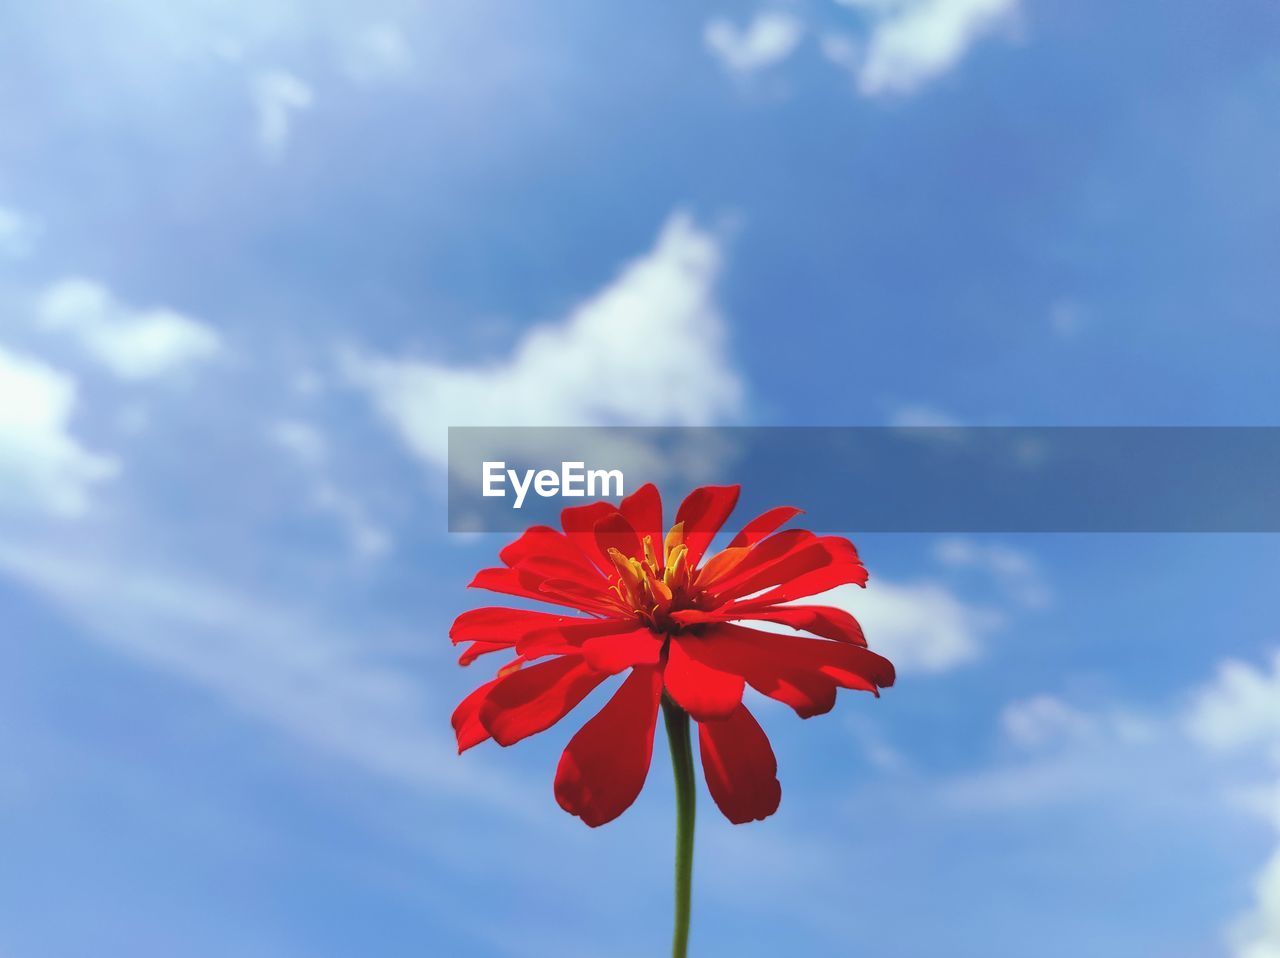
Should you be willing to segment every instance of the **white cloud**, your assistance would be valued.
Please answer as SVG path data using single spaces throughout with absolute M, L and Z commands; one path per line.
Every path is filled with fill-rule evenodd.
M 1233 958 L 1280 958 L 1280 849 L 1276 849 L 1254 882 L 1254 900 L 1250 908 L 1235 921 L 1228 930 L 1228 938 L 1231 945 Z
M 861 60 L 861 49 L 857 41 L 851 36 L 841 33 L 829 33 L 822 36 L 820 43 L 820 48 L 824 57 L 832 63 L 851 73 L 855 72 Z
M 397 79 L 409 73 L 413 65 L 413 54 L 402 30 L 395 24 L 388 22 L 379 22 L 370 24 L 358 30 L 344 43 L 340 58 L 343 71 L 353 81 L 363 84 L 370 84 Z
M 295 420 L 284 419 L 274 422 L 268 430 L 269 438 L 301 463 L 310 466 L 318 466 L 324 462 L 328 455 L 328 443 L 319 430 L 307 423 Z
M 38 229 L 30 219 L 11 208 L 0 206 L 0 257 L 21 258 L 31 252 Z
M 940 540 L 935 546 L 935 557 L 944 564 L 952 568 L 976 570 L 992 578 L 1018 603 L 1029 608 L 1042 608 L 1050 603 L 1051 593 L 1041 578 L 1037 564 L 1030 554 L 1001 543 L 988 543 L 960 537 L 951 537 Z
M 738 410 L 743 389 L 725 354 L 725 328 L 713 295 L 723 256 L 717 240 L 679 212 L 668 219 L 651 251 L 626 266 L 612 283 L 573 310 L 563 321 L 534 328 L 522 338 L 509 358 L 491 364 L 458 367 L 421 360 L 346 355 L 343 366 L 350 381 L 368 393 L 376 409 L 417 457 L 440 468 L 447 464 L 447 427 L 451 425 L 653 425 L 692 426 L 712 423 Z
M 140 380 L 163 376 L 217 355 L 222 349 L 220 338 L 210 327 L 188 316 L 168 308 L 137 309 L 121 302 L 102 284 L 84 278 L 68 278 L 51 285 L 41 296 L 38 305 L 38 321 L 42 328 L 70 336 L 92 357 L 121 379 Z
M 1214 680 L 1196 695 L 1184 716 L 1184 726 L 1190 736 L 1212 751 L 1233 751 L 1250 750 L 1270 759 L 1273 769 L 1280 760 L 1280 651 L 1275 651 L 1266 666 L 1259 667 L 1237 660 L 1228 660 L 1222 663 Z M 1250 910 L 1239 918 L 1229 931 L 1234 958 L 1280 958 L 1280 849 L 1276 849 L 1255 882 L 1255 900 Z M 1280 830 L 1280 813 L 1273 795 L 1270 803 L 1257 803 Z
M 865 11 L 873 20 L 862 58 L 855 61 L 845 57 L 843 65 L 852 65 L 859 91 L 868 96 L 910 93 L 955 66 L 976 41 L 1010 19 L 1018 8 L 1019 0 L 840 0 L 844 5 Z
M 1268 670 L 1237 660 L 1227 660 L 1221 664 L 1214 681 L 1197 694 L 1185 718 L 1187 732 L 1200 743 L 1217 750 L 1233 749 L 1253 746 L 1280 750 L 1280 650 L 1272 655 Z
M 286 71 L 277 69 L 259 74 L 253 81 L 252 90 L 253 101 L 257 114 L 257 134 L 260 145 L 269 158 L 277 159 L 282 156 L 290 137 L 293 113 L 310 108 L 314 102 L 313 90 L 307 84 L 295 75 Z
M 865 590 L 855 586 L 842 586 L 806 602 L 830 604 L 847 610 L 859 620 L 873 649 L 891 659 L 900 672 L 940 673 L 962 665 L 981 655 L 983 636 L 1001 624 L 1001 616 L 994 611 L 966 603 L 941 584 L 927 581 L 899 584 L 874 577 Z
M 370 518 L 364 503 L 327 480 L 321 480 L 312 491 L 311 501 L 316 508 L 335 517 L 345 530 L 353 550 L 358 557 L 364 559 L 375 559 L 383 557 L 391 550 L 393 542 L 389 533 Z
M 1143 745 L 1159 739 L 1168 723 L 1126 710 L 1087 711 L 1070 704 L 1053 695 L 1042 694 L 1008 704 L 1001 714 L 1001 728 L 1009 740 L 1026 749 L 1039 749 L 1060 744 L 1080 744 L 1092 739 L 1097 743 L 1106 742 L 1119 745 Z
M 1071 706 L 1054 696 L 1042 694 L 1006 706 L 1001 715 L 1001 726 L 1006 736 L 1017 744 L 1026 747 L 1040 747 L 1057 740 L 1079 738 L 1091 733 L 1097 725 L 1092 716 Z
M 233 709 L 253 717 L 306 744 L 371 773 L 431 793 L 465 792 L 502 804 L 516 791 L 493 782 L 477 764 L 458 761 L 447 723 L 427 718 L 448 712 L 412 674 L 376 659 L 368 630 L 345 637 L 317 613 L 307 614 L 168 569 L 160 572 L 130 558 L 55 555 L 38 549 L 0 543 L 0 571 L 57 604 L 91 639 L 143 663 L 167 671 L 208 689 Z
M 804 27 L 801 21 L 793 15 L 782 12 L 763 12 L 757 14 L 746 27 L 740 28 L 727 19 L 717 18 L 707 23 L 704 32 L 704 41 L 707 48 L 728 71 L 740 74 L 748 74 L 781 62 L 793 53 L 803 36 Z
M 1253 908 L 1234 925 L 1230 932 L 1234 958 L 1280 958 L 1280 851 L 1276 851 L 1255 882 L 1255 902 Z
M 42 363 L 0 348 L 0 508 L 23 512 L 32 510 L 62 516 L 76 516 L 86 511 L 90 486 L 117 474 L 119 466 L 113 459 L 87 451 L 70 433 L 69 426 L 76 402 L 76 384 L 69 376 Z
M 362 559 L 380 558 L 388 553 L 393 545 L 391 535 L 371 519 L 363 502 L 355 496 L 344 491 L 328 477 L 326 465 L 330 456 L 328 440 L 316 427 L 298 420 L 284 419 L 275 422 L 267 429 L 267 436 L 308 472 L 311 485 L 307 500 L 311 508 L 335 518 L 345 531 L 355 554 Z

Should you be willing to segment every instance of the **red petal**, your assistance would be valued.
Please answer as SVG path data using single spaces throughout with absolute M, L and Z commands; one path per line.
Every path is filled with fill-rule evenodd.
M 480 710 L 480 723 L 500 745 L 507 746 L 551 726 L 581 702 L 606 676 L 593 670 L 578 656 L 564 656 L 524 668 L 500 678 L 489 693 Z
M 720 721 L 699 723 L 699 746 L 702 764 L 709 791 L 717 805 L 728 820 L 736 825 L 765 819 L 777 810 L 781 796 L 776 759 L 766 734 L 746 707 L 740 705 L 730 717 Z
M 789 520 L 802 513 L 800 509 L 785 506 L 772 509 L 764 513 L 747 524 L 729 544 L 729 548 L 749 546 L 768 536 Z
M 549 556 L 531 556 L 521 560 L 520 564 L 514 567 L 517 572 L 541 581 L 570 582 L 587 593 L 599 597 L 607 593 L 610 582 L 593 567 L 588 568 L 570 563 L 558 558 Z
M 713 538 L 727 519 L 737 502 L 740 491 L 740 485 L 726 486 L 706 486 L 693 490 L 681 504 L 676 517 L 676 523 L 683 523 L 683 540 L 688 550 L 688 564 L 695 567 Z
M 621 512 L 614 512 L 598 521 L 594 528 L 597 549 L 607 557 L 611 548 L 629 557 L 642 558 L 642 546 L 641 541 L 632 525 Z
M 707 664 L 694 647 L 705 641 L 700 637 L 683 638 L 676 636 L 671 639 L 664 675 L 664 684 L 671 697 L 697 721 L 709 721 L 727 718 L 741 704 L 745 681 L 741 674 L 722 671 Z
M 646 628 L 626 633 L 602 636 L 589 639 L 581 646 L 586 663 L 596 670 L 608 674 L 615 674 L 633 666 L 652 666 L 658 664 L 662 645 L 662 638 Z
M 683 610 L 671 613 L 671 618 L 682 625 L 715 622 L 759 621 L 774 622 L 827 638 L 862 646 L 867 644 L 860 625 L 852 615 L 842 609 L 826 606 L 802 606 L 762 607 L 750 602 L 739 605 L 730 605 L 713 611 Z
M 755 690 L 790 706 L 803 718 L 827 712 L 834 706 L 836 686 L 878 693 L 876 686 L 893 684 L 893 669 L 891 663 L 861 647 L 850 644 L 766 633 L 728 624 L 707 626 L 699 642 L 686 644 L 686 649 L 710 668 L 741 675 Z
M 557 530 L 547 526 L 534 526 L 525 531 L 519 538 L 502 549 L 498 556 L 507 566 L 516 566 L 530 557 L 552 557 L 580 567 L 584 572 L 593 573 L 598 571 L 589 556 L 581 550 L 575 542 Z
M 588 621 L 553 613 L 498 607 L 484 607 L 462 613 L 455 620 L 450 630 L 450 638 L 456 644 L 467 641 L 480 641 L 491 642 L 506 641 L 511 644 L 530 632 L 576 621 Z
M 662 685 L 661 675 L 656 668 L 643 668 L 634 670 L 606 705 L 574 735 L 561 757 L 555 780 L 555 795 L 560 806 L 592 827 L 607 823 L 617 817 L 633 803 L 643 787 L 651 760 L 654 735 Z
M 600 636 L 635 631 L 637 624 L 634 618 L 612 618 L 604 619 L 571 620 L 566 623 L 532 631 L 517 641 L 516 651 L 528 658 L 536 658 L 550 654 L 562 654 L 577 652 L 586 640 Z
M 477 688 L 462 700 L 453 713 L 451 720 L 456 735 L 459 754 L 491 737 L 480 721 L 480 710 L 488 694 L 498 681 L 494 679 Z
M 497 651 L 511 648 L 511 642 L 496 642 L 474 641 L 461 654 L 458 660 L 458 664 L 465 667 L 469 665 L 481 656 Z
M 706 662 L 713 667 L 729 671 L 738 671 L 732 664 L 740 656 L 773 662 L 781 672 L 800 670 L 825 676 L 844 687 L 878 693 L 877 687 L 890 687 L 895 681 L 894 667 L 889 660 L 865 648 L 847 643 L 758 631 L 740 626 L 726 624 L 709 627 L 702 637 L 705 642 L 697 647 Z
M 716 599 L 724 601 L 771 589 L 751 602 L 757 605 L 773 604 L 825 591 L 838 585 L 850 583 L 866 585 L 867 573 L 851 543 L 839 536 L 818 537 L 745 575 L 732 575 L 715 590 Z M 771 540 L 758 548 L 762 551 Z M 785 533 L 773 538 L 781 539 Z
M 565 508 L 561 513 L 561 525 L 569 539 L 595 563 L 606 576 L 612 576 L 614 567 L 607 554 L 601 553 L 597 546 L 594 532 L 595 524 L 603 518 L 617 511 L 617 507 L 607 502 L 601 501 L 585 505 Z
M 656 551 L 660 553 L 665 529 L 663 525 L 661 497 L 655 485 L 647 483 L 622 500 L 618 510 L 625 516 L 642 540 L 646 536 L 651 536 Z
M 587 593 L 585 599 L 583 589 L 571 596 L 558 589 L 545 590 L 546 581 L 535 575 L 514 568 L 496 567 L 480 570 L 473 579 L 468 587 L 528 598 L 577 609 L 581 611 L 601 612 L 609 607 L 604 605 L 603 596 Z
M 555 600 L 547 597 L 547 601 L 561 600 L 566 603 L 571 603 L 577 608 L 607 616 L 616 616 L 622 609 L 616 597 L 607 591 L 598 589 L 593 586 L 566 579 L 548 579 L 539 584 L 539 592 L 543 597 L 554 596 Z
M 743 579 L 794 554 L 816 541 L 818 537 L 808 530 L 792 529 L 778 533 L 751 547 L 747 556 L 716 584 L 716 593 L 724 591 L 735 585 Z
M 750 600 L 752 605 L 765 606 L 788 602 L 824 593 L 841 585 L 852 584 L 865 588 L 869 574 L 860 563 L 854 564 L 840 562 L 800 576 Z

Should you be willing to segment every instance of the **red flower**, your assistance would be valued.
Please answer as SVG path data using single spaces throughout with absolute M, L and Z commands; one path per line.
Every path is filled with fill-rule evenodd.
M 460 703 L 452 718 L 460 752 L 490 738 L 505 747 L 554 725 L 611 675 L 629 673 L 609 702 L 572 737 L 559 762 L 554 789 L 559 805 L 593 827 L 613 820 L 635 801 L 648 774 L 659 707 L 664 693 L 698 723 L 700 757 L 710 794 L 726 817 L 735 824 L 762 819 L 774 813 L 781 799 L 775 757 L 766 735 L 743 703 L 744 685 L 792 707 L 803 719 L 832 709 L 838 687 L 875 692 L 894 683 L 893 664 L 869 650 L 857 621 L 841 608 L 787 604 L 849 582 L 865 586 L 867 573 L 850 541 L 800 530 L 775 531 L 801 511 L 790 507 L 774 508 L 746 524 L 726 548 L 703 562 L 704 553 L 738 501 L 738 485 L 697 488 L 681 503 L 674 526 L 663 537 L 662 504 L 656 487 L 647 484 L 615 506 L 603 501 L 562 511 L 562 531 L 535 526 L 499 553 L 504 567 L 481 570 L 470 586 L 567 607 L 584 615 L 492 607 L 462 613 L 450 629 L 453 643 L 467 643 L 460 665 L 493 651 L 514 650 L 515 658 Z M 819 638 L 760 631 L 737 622 L 775 622 Z

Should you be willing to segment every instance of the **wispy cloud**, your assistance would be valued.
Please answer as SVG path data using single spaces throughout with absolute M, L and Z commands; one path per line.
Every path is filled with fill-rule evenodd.
M 356 83 L 370 85 L 401 78 L 411 73 L 414 63 L 413 52 L 403 30 L 395 23 L 383 21 L 372 23 L 357 30 L 342 44 L 340 59 L 343 72 Z
M 111 457 L 87 450 L 69 429 L 77 401 L 77 384 L 71 376 L 30 357 L 14 353 L 0 347 L 0 508 L 25 513 L 34 511 L 69 517 L 82 514 L 88 507 L 90 489 L 96 484 L 117 474 L 120 465 Z
M 305 472 L 304 482 L 309 486 L 307 500 L 312 508 L 335 519 L 345 531 L 353 551 L 359 558 L 370 559 L 381 558 L 390 551 L 393 543 L 390 534 L 370 517 L 367 507 L 358 497 L 342 489 L 331 477 L 329 468 L 330 444 L 320 429 L 308 423 L 290 419 L 281 419 L 272 424 L 268 430 L 268 438 L 287 453 Z
M 864 12 L 872 21 L 860 58 L 846 60 L 842 65 L 852 67 L 859 91 L 866 96 L 911 93 L 954 67 L 980 38 L 1007 22 L 1019 7 L 1019 0 L 840 0 L 844 5 Z
M 724 324 L 714 294 L 724 255 L 716 238 L 681 212 L 669 217 L 652 250 L 624 267 L 618 277 L 559 322 L 536 328 L 519 340 L 509 358 L 488 365 L 452 366 L 421 360 L 349 354 L 343 363 L 350 382 L 367 393 L 374 406 L 414 454 L 435 467 L 447 463 L 447 427 L 465 425 L 705 425 L 738 410 L 743 388 L 727 357 Z
M 1276 651 L 1262 668 L 1240 660 L 1229 660 L 1221 664 L 1214 679 L 1198 692 L 1184 717 L 1184 725 L 1189 735 L 1210 749 L 1219 752 L 1254 751 L 1271 764 L 1273 774 L 1280 778 L 1280 651 Z M 1280 845 L 1276 849 L 1254 882 L 1255 899 L 1251 908 L 1234 922 L 1228 933 L 1235 958 L 1277 958 L 1280 954 Z M 1280 831 L 1280 785 L 1279 781 L 1272 795 L 1272 806 L 1260 808 Z
M 311 87 L 296 75 L 285 70 L 275 69 L 257 75 L 253 80 L 252 95 L 257 117 L 257 135 L 259 144 L 269 159 L 278 160 L 283 156 L 290 138 L 294 114 L 312 107 L 315 97 Z
M 1075 803 L 1167 816 L 1191 826 L 1244 807 L 1280 830 L 1280 651 L 1261 666 L 1238 660 L 1224 660 L 1211 680 L 1175 700 L 1186 703 L 1145 711 L 1115 705 L 1083 706 L 1054 694 L 1040 694 L 1009 703 L 1000 714 L 1000 731 L 1017 753 L 985 768 L 939 783 L 934 791 L 945 802 L 967 809 L 1000 812 Z M 1224 929 L 1233 958 L 1272 958 L 1280 954 L 1280 846 L 1263 864 L 1254 884 L 1254 904 Z M 1272 781 L 1267 787 L 1258 787 L 1259 776 Z M 1223 765 L 1228 756 L 1239 764 Z
M 873 649 L 889 657 L 903 673 L 941 673 L 970 662 L 981 654 L 985 636 L 1003 623 L 1003 616 L 995 610 L 965 602 L 942 583 L 929 580 L 903 583 L 891 582 L 876 576 L 865 590 L 855 586 L 843 586 L 817 597 L 814 601 L 846 609 L 860 620 Z
M 53 603 L 90 637 L 122 654 L 206 688 L 233 709 L 260 720 L 299 741 L 372 774 L 434 794 L 478 794 L 501 806 L 506 791 L 493 785 L 476 763 L 458 762 L 446 720 L 449 709 L 402 669 L 378 660 L 366 629 L 348 636 L 292 605 L 237 592 L 182 571 L 151 569 L 131 556 L 112 554 L 70 556 L 36 547 L 0 543 L 0 571 Z
M 1260 668 L 1248 662 L 1232 659 L 1222 663 L 1213 682 L 1200 691 L 1186 717 L 1186 727 L 1191 736 L 1205 745 L 1218 750 L 1239 749 L 1249 747 L 1280 748 L 1280 651 L 1272 656 L 1268 667 Z
M 224 349 L 220 337 L 211 327 L 187 315 L 165 307 L 137 308 L 121 302 L 104 284 L 73 276 L 51 284 L 39 298 L 37 321 L 43 329 L 69 337 L 92 358 L 123 380 L 145 380 L 166 376 L 218 355 Z
M 999 542 L 984 541 L 963 537 L 947 537 L 935 544 L 934 553 L 938 561 L 951 568 L 973 570 L 994 581 L 1017 603 L 1028 608 L 1043 608 L 1050 603 L 1052 596 L 1050 590 L 1043 580 L 1037 563 L 1030 553 Z
M 745 27 L 738 27 L 730 20 L 718 17 L 708 22 L 704 31 L 704 42 L 707 48 L 729 72 L 741 75 L 749 74 L 784 61 L 795 51 L 804 34 L 804 25 L 798 17 L 782 11 L 757 13 Z

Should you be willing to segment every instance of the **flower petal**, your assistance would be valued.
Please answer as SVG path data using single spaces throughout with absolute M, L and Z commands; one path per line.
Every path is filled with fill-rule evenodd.
M 792 555 L 816 541 L 818 537 L 812 532 L 802 529 L 789 529 L 774 535 L 752 546 L 747 556 L 717 582 L 711 591 L 718 595 L 725 592 L 743 579 Z
M 653 666 L 658 664 L 663 642 L 662 637 L 645 628 L 625 633 L 601 636 L 588 639 L 582 644 L 582 653 L 587 664 L 597 671 L 612 675 L 635 666 Z
M 597 549 L 607 556 L 610 549 L 615 549 L 623 555 L 632 558 L 643 558 L 641 539 L 632 525 L 622 513 L 616 511 L 597 521 L 594 530 Z
M 617 511 L 617 507 L 609 502 L 600 501 L 586 505 L 564 508 L 561 513 L 561 525 L 568 538 L 607 576 L 613 575 L 613 565 L 606 554 L 599 550 L 596 543 L 594 531 L 595 524 L 605 517 Z
M 654 735 L 662 685 L 661 675 L 656 668 L 640 668 L 632 672 L 605 706 L 574 735 L 561 757 L 555 779 L 555 795 L 560 806 L 593 828 L 606 823 L 617 817 L 633 803 L 643 787 L 651 761 Z
M 634 618 L 608 618 L 604 619 L 572 619 L 564 623 L 532 631 L 522 637 L 516 644 L 516 652 L 531 659 L 551 654 L 570 654 L 578 652 L 586 641 L 595 637 L 633 631 L 637 628 Z
M 597 596 L 579 586 L 572 596 L 556 588 L 544 588 L 548 580 L 520 569 L 501 567 L 481 569 L 469 584 L 468 588 L 475 588 L 532 599 L 599 614 L 614 611 L 605 601 L 603 595 Z
M 589 556 L 580 549 L 577 543 L 559 531 L 547 526 L 533 526 L 526 530 L 519 538 L 502 549 L 498 555 L 506 566 L 516 566 L 530 557 L 551 557 L 579 566 L 587 573 L 599 573 Z
M 547 579 L 538 586 L 539 592 L 543 597 L 554 596 L 545 600 L 550 601 L 560 600 L 567 603 L 571 602 L 580 609 L 606 616 L 616 616 L 620 611 L 624 611 L 615 596 L 606 591 L 598 591 L 591 586 L 567 579 Z
M 511 642 L 496 642 L 474 641 L 460 654 L 458 661 L 459 666 L 468 666 L 479 657 L 493 652 L 511 648 Z
M 508 746 L 524 738 L 548 728 L 579 704 L 607 676 L 591 669 L 580 656 L 565 656 L 526 667 L 499 678 L 480 707 L 480 722 L 499 745 Z
M 827 606 L 758 606 L 753 602 L 727 606 L 714 610 L 681 610 L 670 614 L 671 618 L 682 625 L 717 622 L 758 621 L 779 623 L 820 636 L 865 647 L 867 643 L 860 625 L 852 615 L 843 609 Z
M 762 632 L 730 624 L 705 626 L 698 642 L 686 643 L 686 650 L 710 668 L 743 676 L 747 683 L 763 694 L 789 705 L 803 718 L 827 712 L 834 706 L 836 686 L 878 693 L 878 687 L 891 685 L 894 679 L 893 666 L 887 660 L 862 647 L 847 643 Z
M 765 632 L 730 624 L 709 626 L 702 636 L 702 642 L 693 648 L 704 662 L 713 668 L 741 673 L 743 667 L 764 665 L 775 669 L 780 675 L 795 672 L 805 672 L 827 677 L 843 687 L 878 693 L 878 688 L 890 687 L 896 679 L 892 662 L 868 649 L 848 643 Z
M 740 493 L 740 485 L 724 486 L 706 486 L 693 490 L 684 500 L 679 508 L 675 522 L 683 524 L 684 542 L 688 550 L 688 562 L 691 567 L 695 566 L 716 534 L 730 515 L 736 504 Z
M 743 574 L 749 560 L 744 560 L 738 567 L 738 574 L 731 575 L 713 591 L 721 602 L 766 591 L 751 602 L 761 606 L 800 598 L 833 588 L 838 585 L 851 583 L 865 586 L 868 574 L 849 540 L 834 536 L 814 537 L 779 557 Z M 763 552 L 773 538 L 757 548 Z M 773 539 L 780 539 L 787 533 L 783 533 Z
M 687 637 L 673 636 L 670 642 L 664 677 L 666 690 L 676 702 L 698 721 L 710 721 L 727 718 L 741 703 L 745 684 L 742 674 L 720 670 L 708 664 L 697 652 L 696 647 L 705 640 L 700 637 Z
M 732 715 L 720 721 L 699 723 L 699 749 L 706 782 L 713 799 L 727 819 L 735 825 L 765 819 L 776 811 L 780 803 L 781 789 L 777 776 L 777 761 L 766 734 L 745 706 L 739 705 Z
M 788 521 L 804 511 L 797 508 L 784 506 L 769 510 L 746 524 L 730 543 L 728 548 L 750 546 L 771 534 Z
M 491 737 L 480 721 L 480 710 L 489 693 L 499 680 L 494 679 L 478 687 L 461 701 L 452 714 L 451 721 L 456 735 L 459 754 Z
M 518 571 L 545 580 L 571 581 L 592 592 L 603 593 L 608 590 L 609 582 L 594 566 L 577 564 L 552 555 L 531 555 L 524 558 L 512 568 Z
M 584 622 L 593 621 L 554 613 L 499 607 L 484 607 L 462 613 L 455 620 L 450 630 L 450 638 L 456 644 L 469 641 L 504 642 L 511 645 L 530 632 L 576 621 Z
M 655 485 L 647 482 L 621 501 L 619 510 L 643 541 L 644 536 L 651 536 L 656 550 L 660 551 L 664 532 L 661 497 Z

